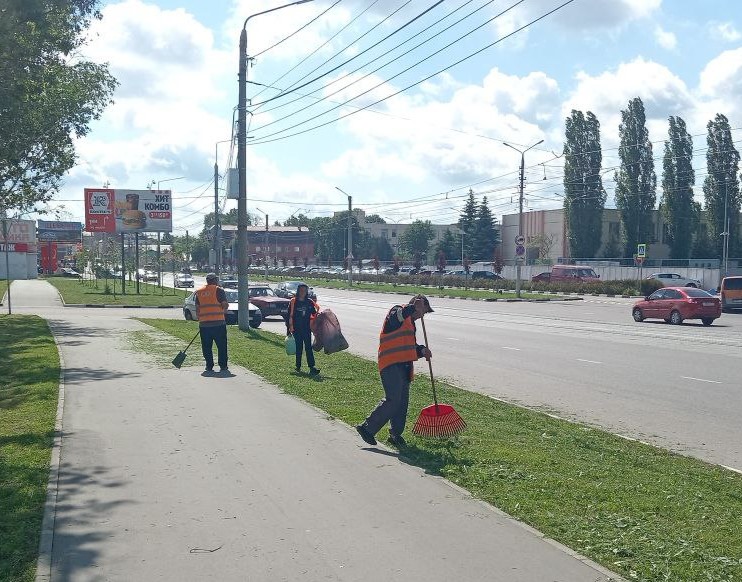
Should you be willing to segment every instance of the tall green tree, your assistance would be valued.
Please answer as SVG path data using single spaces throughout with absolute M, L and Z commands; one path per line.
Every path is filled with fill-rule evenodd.
M 366 223 L 371 223 L 386 224 L 386 220 L 384 220 L 384 218 L 377 214 L 370 214 L 372 215 L 367 215 L 364 219 Z
M 616 189 L 616 205 L 620 212 L 623 234 L 624 252 L 627 257 L 636 254 L 637 244 L 650 242 L 653 227 L 652 214 L 656 200 L 656 177 L 651 143 L 646 126 L 646 117 L 643 102 L 638 97 L 629 101 L 627 109 L 621 112 L 622 121 L 619 127 L 620 143 L 619 147 L 620 169 L 615 173 Z
M 492 260 L 495 248 L 499 243 L 499 232 L 496 226 L 497 222 L 492 213 L 489 207 L 487 197 L 484 196 L 482 202 L 478 205 L 472 236 L 472 249 L 470 257 L 476 260 Z
M 728 118 L 721 114 L 716 114 L 715 119 L 707 123 L 707 176 L 704 181 L 703 190 L 707 216 L 709 237 L 716 256 L 721 258 L 724 239 L 722 235 L 727 227 L 724 223 L 725 212 L 728 220 L 730 256 L 734 256 L 739 250 L 739 240 L 740 188 L 738 178 L 740 155 L 734 145 Z
M 463 246 L 465 255 L 471 256 L 474 245 L 473 239 L 478 211 L 478 206 L 473 192 L 470 188 L 467 200 L 459 218 L 459 228 L 463 233 Z M 459 235 L 459 247 L 461 247 L 461 235 Z
M 601 174 L 602 160 L 602 153 L 600 141 L 600 124 L 596 116 L 589 110 L 586 115 L 581 111 L 573 110 L 565 122 L 565 142 L 563 151 L 565 156 L 564 183 L 565 198 L 564 205 L 571 257 L 594 258 L 601 244 L 602 217 L 606 199 L 606 193 L 603 187 Z
M 436 257 L 441 251 L 449 262 L 461 258 L 461 251 L 460 244 L 455 236 L 450 229 L 446 229 L 441 239 L 437 244 L 435 248 Z
M 407 227 L 400 237 L 400 249 L 405 253 L 411 256 L 420 255 L 423 259 L 427 256 L 430 243 L 435 237 L 431 222 L 428 220 L 425 221 L 417 219 Z
M 693 188 L 695 181 L 695 174 L 692 166 L 693 142 L 683 119 L 675 116 L 670 116 L 668 138 L 664 146 L 662 185 L 661 211 L 667 226 L 671 258 L 676 259 L 685 259 L 690 258 L 694 235 L 698 218 L 694 204 Z
M 97 0 L 5 0 L 0 11 L 0 138 L 0 212 L 16 211 L 25 212 L 50 199 L 59 188 L 64 175 L 76 162 L 74 139 L 88 134 L 91 121 L 99 118 L 108 104 L 117 84 L 105 65 L 96 64 L 79 57 L 80 50 L 85 43 L 90 22 L 100 17 Z

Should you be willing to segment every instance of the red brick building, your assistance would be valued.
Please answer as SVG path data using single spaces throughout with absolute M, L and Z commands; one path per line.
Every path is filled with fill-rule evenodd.
M 270 265 L 277 264 L 282 265 L 284 261 L 288 265 L 303 265 L 306 260 L 313 263 L 315 252 L 313 235 L 304 227 L 269 226 L 267 232 L 264 226 L 248 226 L 248 254 L 251 258 L 253 264 L 262 263 L 267 257 Z M 231 246 L 232 241 L 236 241 L 237 227 L 232 225 L 224 225 L 222 229 L 225 246 Z

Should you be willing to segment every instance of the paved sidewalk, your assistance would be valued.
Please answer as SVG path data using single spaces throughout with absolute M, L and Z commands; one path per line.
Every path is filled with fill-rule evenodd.
M 237 367 L 233 378 L 202 378 L 198 369 L 163 368 L 145 354 L 129 350 L 126 333 L 147 326 L 100 311 L 55 308 L 46 283 L 34 280 L 15 287 L 19 311 L 35 312 L 48 318 L 62 349 L 66 365 L 64 431 L 52 561 L 52 581 L 274 581 L 381 581 L 595 582 L 609 580 L 606 574 L 447 483 L 403 463 L 389 450 L 363 448 L 354 431 Z

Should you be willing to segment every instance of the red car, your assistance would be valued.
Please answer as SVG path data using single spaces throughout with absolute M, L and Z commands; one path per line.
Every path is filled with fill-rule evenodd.
M 720 299 L 700 289 L 685 287 L 666 287 L 656 291 L 644 300 L 637 302 L 632 309 L 633 319 L 637 322 L 641 322 L 646 319 L 662 319 L 677 326 L 687 319 L 701 319 L 704 326 L 710 326 L 714 320 L 721 316 L 722 311 Z
M 263 320 L 264 319 L 271 316 L 278 316 L 286 320 L 288 319 L 290 300 L 285 298 L 277 297 L 272 289 L 266 285 L 258 285 L 249 287 L 249 301 L 260 309 Z
M 531 278 L 532 283 L 533 282 L 543 282 L 547 283 L 550 282 L 551 277 L 551 273 L 549 272 L 543 272 L 541 273 L 536 275 Z

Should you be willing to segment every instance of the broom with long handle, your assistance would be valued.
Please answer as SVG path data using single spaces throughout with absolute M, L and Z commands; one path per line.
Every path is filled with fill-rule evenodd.
M 433 373 L 431 360 L 427 359 L 428 363 L 434 403 L 422 409 L 414 426 L 412 432 L 420 436 L 439 437 L 453 436 L 463 431 L 466 427 L 466 423 L 451 405 L 438 403 L 437 395 Z M 429 345 L 423 316 L 421 320 L 426 347 Z

